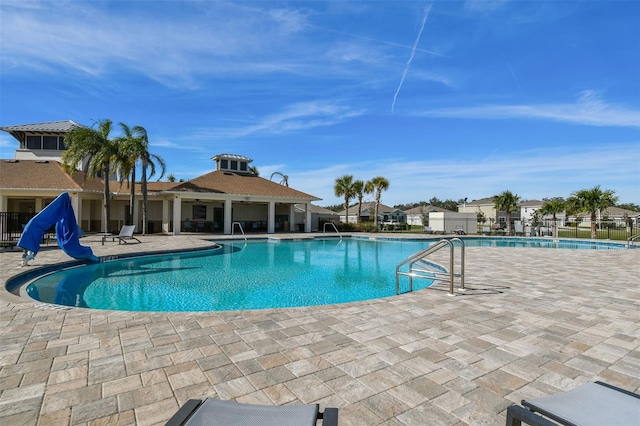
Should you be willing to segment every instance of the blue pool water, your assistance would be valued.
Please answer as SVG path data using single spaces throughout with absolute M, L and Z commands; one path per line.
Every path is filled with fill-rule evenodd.
M 37 300 L 61 305 L 113 310 L 144 311 L 211 311 L 295 307 L 349 302 L 379 298 L 395 295 L 395 268 L 398 263 L 438 240 L 417 240 L 351 238 L 343 239 L 291 241 L 231 242 L 221 244 L 219 249 L 194 252 L 134 257 L 60 270 L 36 279 L 26 287 L 27 294 Z M 556 242 L 549 239 L 467 238 L 464 243 L 468 246 L 526 247 L 608 249 L 625 247 L 619 244 L 597 244 L 570 241 Z M 413 281 L 414 291 L 429 286 L 433 281 L 418 279 Z

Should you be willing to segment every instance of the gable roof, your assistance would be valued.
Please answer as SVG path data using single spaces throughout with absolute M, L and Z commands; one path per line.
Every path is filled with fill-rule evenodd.
M 372 213 L 375 209 L 375 202 L 366 202 L 362 204 L 361 214 L 368 213 Z M 387 214 L 394 211 L 401 211 L 401 210 L 394 208 L 388 206 L 380 203 L 378 207 L 378 214 Z M 357 214 L 359 203 L 349 207 L 349 215 Z M 346 209 L 339 212 L 340 215 L 346 215 Z
M 451 210 L 431 205 L 426 205 L 422 206 L 418 206 L 407 210 L 404 212 L 408 215 L 421 214 L 433 212 L 451 212 Z
M 0 184 L 3 189 L 36 190 L 82 191 L 96 192 L 100 193 L 103 192 L 103 184 L 101 179 L 85 179 L 85 173 L 78 171 L 72 176 L 63 171 L 61 163 L 56 161 L 40 160 L 0 160 Z

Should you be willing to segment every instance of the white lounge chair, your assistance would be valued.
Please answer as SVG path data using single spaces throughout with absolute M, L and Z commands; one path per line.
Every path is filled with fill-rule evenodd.
M 524 423 L 536 426 L 571 425 L 592 426 L 615 425 L 631 425 L 640 424 L 640 396 L 620 388 L 601 382 L 596 381 L 587 383 L 572 390 L 555 395 L 532 400 L 522 400 L 522 406 L 514 405 L 507 408 L 507 426 L 518 426 Z
M 166 426 L 193 425 L 211 425 L 215 424 L 241 426 L 267 425 L 290 426 L 315 426 L 318 420 L 322 420 L 323 426 L 338 426 L 338 408 L 325 408 L 324 412 L 320 412 L 318 404 L 274 406 L 247 404 L 209 398 L 203 400 L 189 400 L 182 406 L 166 424 Z
M 140 240 L 133 236 L 135 229 L 135 225 L 124 225 L 121 229 L 120 233 L 118 235 L 108 234 L 103 235 L 102 240 L 102 246 L 107 238 L 111 238 L 113 242 L 117 238 L 120 244 L 125 243 L 125 245 L 129 241 L 134 240 L 140 243 Z

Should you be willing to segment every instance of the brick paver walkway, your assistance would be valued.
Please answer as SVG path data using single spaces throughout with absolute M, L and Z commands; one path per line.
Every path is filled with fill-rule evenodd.
M 317 307 L 254 311 L 191 313 L 151 313 L 100 311 L 42 305 L 0 290 L 0 425 L 163 424 L 187 399 L 209 396 L 242 402 L 268 404 L 313 403 L 340 408 L 340 425 L 504 425 L 506 406 L 525 398 L 539 397 L 570 389 L 588 381 L 602 380 L 635 392 L 640 389 L 640 250 L 605 251 L 467 247 L 467 294 L 450 298 L 443 287 L 373 301 Z M 98 236 L 81 240 L 99 256 L 130 252 L 210 245 L 198 236 L 141 236 L 142 244 L 119 245 L 108 241 L 103 247 Z M 22 271 L 19 252 L 0 251 L 0 276 L 1 282 Z M 29 268 L 71 260 L 57 248 L 44 248 Z

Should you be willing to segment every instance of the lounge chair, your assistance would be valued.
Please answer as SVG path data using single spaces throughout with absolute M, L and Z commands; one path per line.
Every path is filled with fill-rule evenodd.
M 120 244 L 125 243 L 125 245 L 129 241 L 134 240 L 140 243 L 140 240 L 133 236 L 134 231 L 135 229 L 135 225 L 124 225 L 121 229 L 120 233 L 118 235 L 114 235 L 109 233 L 102 236 L 102 246 L 107 238 L 111 238 L 113 242 L 117 238 Z
M 518 426 L 524 423 L 530 425 L 539 426 L 576 425 L 635 425 L 640 424 L 640 395 L 622 389 L 602 382 L 597 381 L 587 383 L 575 389 L 556 395 L 528 401 L 522 400 L 522 406 L 514 405 L 507 408 L 507 426 Z
M 491 233 L 491 231 L 489 227 L 482 227 L 482 233 L 485 235 L 490 235 Z
M 322 420 L 322 426 L 336 426 L 338 422 L 338 408 L 325 408 L 325 412 L 320 412 L 318 404 L 276 406 L 247 404 L 210 398 L 203 400 L 192 399 L 186 402 L 173 416 L 165 426 L 191 425 L 212 425 L 217 424 L 229 426 L 252 426 L 257 425 L 270 426 L 315 426 L 318 420 Z

